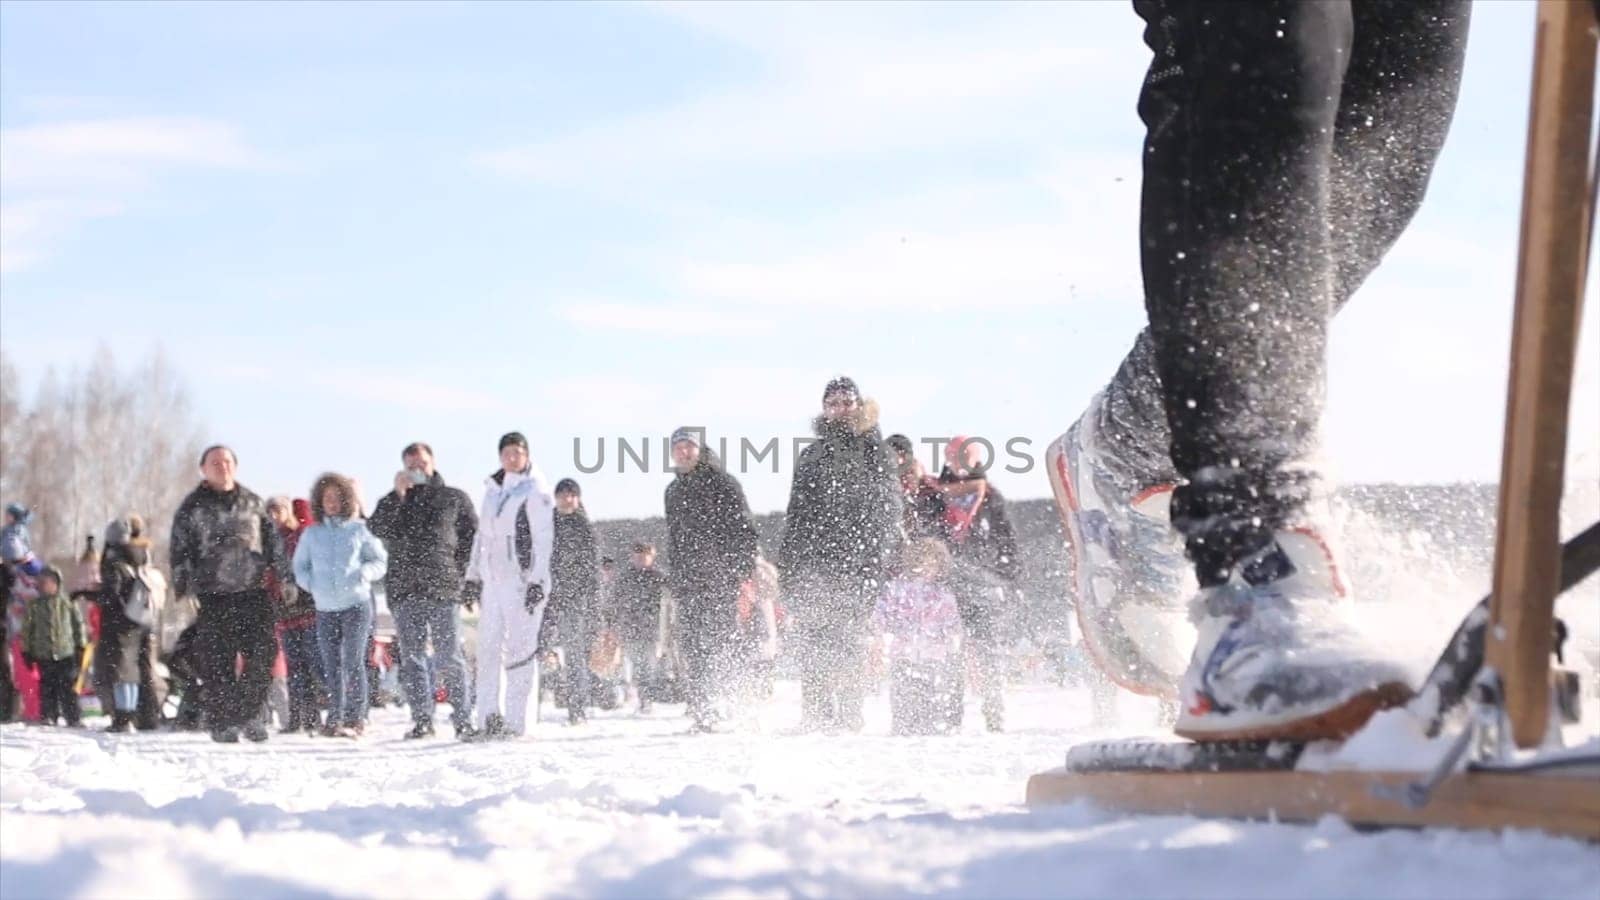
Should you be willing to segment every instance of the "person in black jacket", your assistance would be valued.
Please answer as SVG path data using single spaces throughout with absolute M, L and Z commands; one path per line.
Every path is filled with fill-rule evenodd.
M 977 663 L 983 714 L 989 731 L 1000 731 L 1003 727 L 1004 662 L 998 629 L 1005 601 L 1021 576 L 1021 566 L 1016 539 L 1001 492 L 987 480 L 981 444 L 958 436 L 946 449 L 947 464 L 939 480 L 945 495 L 945 537 L 954 561 L 951 583 L 962 619 L 967 648 Z M 962 716 L 961 694 L 957 692 L 951 713 L 951 726 L 959 727 Z
M 433 452 L 427 443 L 415 442 L 402 450 L 403 470 L 396 474 L 394 489 L 378 502 L 367 526 L 384 544 L 390 559 L 384 586 L 398 632 L 402 682 L 413 721 L 408 740 L 434 735 L 435 690 L 431 674 L 436 668 L 452 708 L 451 721 L 458 737 L 470 736 L 473 701 L 466 689 L 464 656 L 459 636 L 459 608 L 465 600 L 464 579 L 478 527 L 473 501 L 464 491 L 448 486 L 435 469 Z M 433 649 L 432 666 L 427 653 L 430 642 Z
M 268 695 L 276 652 L 274 600 L 265 586 L 267 570 L 274 570 L 279 586 L 292 579 L 276 525 L 268 516 L 263 499 L 236 482 L 237 457 L 229 447 L 218 445 L 206 448 L 199 464 L 205 480 L 183 500 L 173 520 L 170 549 L 175 596 L 196 595 L 200 605 L 196 628 L 196 666 L 204 685 L 202 701 L 213 740 L 237 743 L 241 728 L 248 739 L 259 743 L 269 736 L 257 717 Z M 236 668 L 239 656 L 245 658 L 242 675 Z
M 102 688 L 114 698 L 110 733 L 127 733 L 136 725 L 141 730 L 152 730 L 160 726 L 160 704 L 154 670 L 154 642 L 151 626 L 153 621 L 137 622 L 128 615 L 130 597 L 140 591 L 164 586 L 158 574 L 149 570 L 151 541 L 145 534 L 143 520 L 135 514 L 108 524 L 104 537 L 104 552 L 100 564 L 101 587 L 96 601 L 100 607 L 100 633 L 95 650 L 94 670 Z
M 620 637 L 625 658 L 629 666 L 641 713 L 648 713 L 654 700 L 657 666 L 662 650 L 661 617 L 666 578 L 656 566 L 657 547 L 648 543 L 636 543 L 632 549 L 628 565 L 617 575 L 611 591 L 612 622 Z
M 858 731 L 862 723 L 864 661 L 869 618 L 901 541 L 902 507 L 896 472 L 877 426 L 877 405 L 863 398 L 851 378 L 837 378 L 824 388 L 823 414 L 813 422 L 817 440 L 804 450 L 796 466 L 780 555 L 781 587 L 795 618 L 802 667 L 803 729 L 840 727 Z
M 678 642 L 684 658 L 688 713 L 697 732 L 714 729 L 718 723 L 718 704 L 730 682 L 740 585 L 754 571 L 758 538 L 742 488 L 734 477 L 723 470 L 712 451 L 701 443 L 698 433 L 681 427 L 671 437 L 672 458 L 677 475 L 666 489 L 664 499 L 668 531 L 668 582 L 677 606 Z
M 599 632 L 599 555 L 597 542 L 582 502 L 580 486 L 573 478 L 562 478 L 555 487 L 554 540 L 551 560 L 552 590 L 545 621 L 551 630 L 550 642 L 561 648 L 565 678 L 565 700 L 570 724 L 576 725 L 586 721 L 586 708 L 591 700 L 589 653 Z

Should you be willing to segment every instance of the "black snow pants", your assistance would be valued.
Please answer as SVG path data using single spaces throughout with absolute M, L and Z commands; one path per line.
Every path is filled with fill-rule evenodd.
M 1152 484 L 1178 482 L 1171 510 L 1204 586 L 1224 580 L 1234 564 L 1269 543 L 1273 531 L 1299 514 L 1318 485 L 1307 462 L 1321 419 L 1328 322 L 1394 244 L 1419 207 L 1456 104 L 1468 30 L 1469 0 L 1134 0 L 1154 56 L 1138 104 L 1146 129 L 1140 233 L 1148 325 L 1108 386 L 1099 432 L 1118 442 L 1117 453 Z
M 202 698 L 208 727 L 214 730 L 242 727 L 257 717 L 266 702 L 271 682 L 271 669 L 277 652 L 274 609 L 264 590 L 225 594 L 202 594 L 196 628 L 196 668 L 204 684 Z M 238 661 L 241 656 L 243 660 L 242 671 Z

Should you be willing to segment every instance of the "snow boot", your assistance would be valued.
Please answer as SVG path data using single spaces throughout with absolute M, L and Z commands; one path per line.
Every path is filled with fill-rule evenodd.
M 105 729 L 105 733 L 112 734 L 123 734 L 132 733 L 134 729 L 133 714 L 124 712 L 114 712 L 109 726 Z
M 215 728 L 210 731 L 210 736 L 213 741 L 219 743 L 238 743 L 240 738 L 239 731 L 233 728 Z
M 253 743 L 262 743 L 268 741 L 270 736 L 268 729 L 260 721 L 253 721 L 246 725 L 242 730 L 243 737 Z
M 1309 531 L 1279 531 L 1271 544 L 1236 565 L 1228 582 L 1198 592 L 1191 613 L 1200 634 L 1181 686 L 1179 718 L 1174 729 L 1179 735 L 1196 741 L 1314 740 L 1343 738 L 1361 728 L 1376 711 L 1405 703 L 1411 694 L 1405 669 L 1385 656 L 1344 617 L 1346 605 L 1338 602 L 1345 592 L 1331 554 L 1321 539 Z
M 416 740 L 428 738 L 435 736 L 435 729 L 433 723 L 428 721 L 417 721 L 412 728 L 404 734 L 404 739 L 409 740 Z
M 1107 430 L 1104 393 L 1094 395 L 1082 416 L 1046 451 L 1047 468 L 1076 579 L 1077 615 L 1085 644 L 1096 664 L 1119 685 L 1138 694 L 1173 697 L 1194 634 L 1184 616 L 1184 602 L 1197 588 L 1181 539 L 1170 524 L 1171 476 L 1138 472 Z

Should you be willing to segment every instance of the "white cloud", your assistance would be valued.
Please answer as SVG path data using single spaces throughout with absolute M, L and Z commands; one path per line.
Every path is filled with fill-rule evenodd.
M 945 153 L 955 148 L 1015 145 L 1061 125 L 1058 119 L 1037 114 L 1044 98 L 1083 105 L 1103 99 L 1099 78 L 1118 65 L 1115 48 L 1073 46 L 1048 24 L 1059 22 L 1060 10 L 1015 10 L 986 16 L 981 41 L 968 28 L 931 25 L 913 11 L 881 6 L 864 12 L 843 4 L 820 7 L 762 5 L 757 16 L 735 4 L 661 6 L 685 24 L 757 53 L 764 69 L 739 84 L 664 107 L 604 121 L 534 143 L 491 150 L 476 156 L 476 163 L 499 174 L 550 183 L 581 182 L 602 188 L 691 167 L 766 166 L 821 160 L 892 157 L 902 153 Z M 1099 129 L 1093 118 L 1077 123 L 1084 130 Z M 1140 62 L 1133 61 L 1129 74 L 1136 80 Z
M 174 118 L 113 118 L 55 122 L 0 129 L 0 272 L 15 272 L 44 262 L 64 239 L 88 221 L 125 213 L 141 194 L 155 189 L 164 173 L 181 168 L 256 170 L 268 167 L 265 159 L 247 146 L 233 126 L 211 120 Z

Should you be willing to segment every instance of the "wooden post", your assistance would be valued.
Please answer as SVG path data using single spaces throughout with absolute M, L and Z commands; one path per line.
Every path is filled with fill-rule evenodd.
M 1542 742 L 1548 722 L 1551 631 L 1559 568 L 1559 507 L 1562 492 L 1571 388 L 1585 272 L 1590 197 L 1589 140 L 1595 81 L 1595 7 L 1589 0 L 1539 0 L 1508 395 L 1500 486 L 1493 598 L 1485 659 L 1503 676 L 1508 715 L 1517 745 L 1533 747 Z

